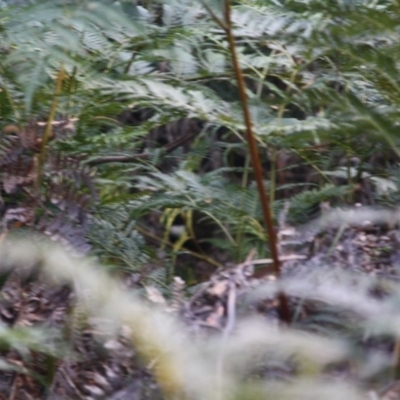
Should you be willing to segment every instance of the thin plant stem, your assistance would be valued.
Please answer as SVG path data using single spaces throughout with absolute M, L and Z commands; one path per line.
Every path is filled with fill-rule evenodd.
M 182 250 L 189 254 L 214 266 L 218 268 L 223 268 L 223 265 L 219 263 L 210 257 L 207 256 L 187 249 L 184 247 L 182 247 Z M 139 225 L 136 225 L 136 230 L 145 236 L 150 238 L 160 243 L 163 243 L 163 239 L 153 234 L 146 229 Z M 168 242 L 167 245 L 170 247 L 172 247 L 171 243 Z
M 38 161 L 37 174 L 35 186 L 36 192 L 37 193 L 39 192 L 41 183 L 43 166 L 46 156 L 47 148 L 47 144 L 51 136 L 52 132 L 52 125 L 57 109 L 59 96 L 61 92 L 65 73 L 63 65 L 59 68 L 58 75 L 57 75 L 55 91 L 48 118 L 42 142 L 39 156 Z
M 236 261 L 239 262 L 240 260 L 242 243 L 244 235 L 244 226 L 245 222 L 244 221 L 240 224 L 240 228 L 237 233 L 236 238 L 237 246 L 236 257 Z M 257 86 L 256 96 L 260 99 L 262 95 L 263 83 L 268 75 L 270 66 L 269 62 L 264 68 Z M 249 172 L 250 162 L 251 162 L 249 153 L 247 151 L 245 161 L 244 171 L 242 179 L 242 187 L 244 190 L 247 186 L 249 181 Z M 276 54 L 274 49 L 271 54 L 271 58 Z M 244 195 L 243 195 L 241 204 L 243 205 Z
M 241 251 L 242 244 L 244 235 L 244 227 L 245 221 L 240 222 L 240 228 L 237 233 L 236 238 L 236 243 L 237 247 L 236 254 L 236 261 L 238 262 L 240 261 Z M 250 157 L 248 153 L 246 153 L 245 163 L 243 176 L 242 177 L 242 188 L 244 189 L 247 187 L 249 178 Z M 245 196 L 243 194 L 241 204 L 242 208 L 244 205 L 244 200 Z
M 273 218 L 268 195 L 264 187 L 263 174 L 255 136 L 253 132 L 252 122 L 246 92 L 244 77 L 239 64 L 233 32 L 231 18 L 231 9 L 230 0 L 225 0 L 224 3 L 223 21 L 213 13 L 210 13 L 211 16 L 226 33 L 235 76 L 237 82 L 240 100 L 241 101 L 246 129 L 246 136 L 255 177 L 260 199 L 263 216 L 266 226 L 268 237 L 268 243 L 273 261 L 273 267 L 275 275 L 279 278 L 281 274 L 281 270 L 278 252 L 277 242 L 277 238 L 273 223 Z M 280 320 L 288 324 L 290 323 L 290 312 L 286 295 L 282 291 L 278 295 L 279 304 L 278 309 Z M 264 276 L 268 271 L 263 271 Z M 206 6 L 207 10 L 210 8 Z

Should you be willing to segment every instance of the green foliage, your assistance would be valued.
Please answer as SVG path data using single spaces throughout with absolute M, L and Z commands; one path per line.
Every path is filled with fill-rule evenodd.
M 245 129 L 226 33 L 215 20 L 222 17 L 222 1 L 167 0 L 162 2 L 142 1 L 27 1 L 22 4 L 0 0 L 0 207 L 1 225 L 0 240 L 21 225 L 44 233 L 65 246 L 86 252 L 90 243 L 92 252 L 106 267 L 129 274 L 143 274 L 141 284 L 159 287 L 166 294 L 180 254 L 193 256 L 184 268 L 195 270 L 199 259 L 215 267 L 229 261 L 242 262 L 254 247 L 260 257 L 269 257 L 262 215 L 244 133 Z M 288 214 L 283 224 L 303 224 L 319 213 L 321 205 L 378 204 L 396 207 L 400 198 L 400 186 L 398 177 L 400 97 L 399 0 L 241 0 L 232 2 L 232 21 L 240 67 L 244 75 L 251 117 L 263 166 L 264 177 L 277 224 L 279 215 Z M 359 289 L 354 306 L 334 298 L 334 284 L 318 295 L 327 305 L 318 316 L 308 321 L 309 331 L 329 324 L 342 334 L 349 332 L 334 309 L 341 306 L 357 314 L 360 303 L 372 308 L 364 316 L 369 324 L 376 314 L 364 287 Z M 293 398 L 296 388 L 324 397 L 328 395 L 319 381 L 310 383 L 300 381 L 286 387 L 236 384 L 235 375 L 227 374 L 227 398 L 258 398 L 270 393 L 271 398 Z M 189 370 L 184 384 L 195 398 L 218 398 L 218 382 L 199 388 L 194 378 L 198 371 Z M 28 343 L 36 351 L 35 333 L 4 331 L 4 343 L 11 346 Z M 285 290 L 293 296 L 311 297 L 314 287 L 284 281 Z M 175 347 L 179 372 L 184 361 L 198 365 L 207 378 L 217 367 L 203 368 L 202 357 L 187 360 Z M 169 236 L 178 216 L 183 217 L 185 230 L 175 242 Z M 249 334 L 258 346 L 266 341 L 249 328 L 240 338 Z M 156 357 L 163 354 L 157 345 L 165 338 L 158 330 L 154 336 Z M 162 265 L 148 271 L 142 266 L 157 262 L 159 253 L 165 254 Z M 147 324 L 140 304 L 134 315 Z M 311 367 L 318 361 L 310 345 Z M 139 330 L 137 340 L 142 343 L 149 339 Z M 393 324 L 384 333 L 397 335 Z M 241 346 L 232 342 L 231 356 Z M 145 345 L 145 360 L 153 362 Z M 351 396 L 342 386 L 342 398 Z M 267 339 L 277 336 L 267 329 Z M 188 250 L 188 242 L 194 242 L 194 250 Z M 116 307 L 117 294 L 109 309 Z M 342 286 L 351 292 L 347 280 Z
M 126 207 L 117 209 L 103 207 L 98 214 L 94 216 L 89 234 L 90 241 L 94 246 L 94 252 L 104 264 L 108 264 L 115 269 L 117 266 L 120 269 L 135 272 L 140 271 L 140 266 L 148 260 L 147 248 L 146 248 L 142 237 L 135 229 L 135 223 Z

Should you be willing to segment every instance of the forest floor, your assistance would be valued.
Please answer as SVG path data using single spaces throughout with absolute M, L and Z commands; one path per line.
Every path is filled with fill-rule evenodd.
M 2 350 L 4 360 L 17 367 L 17 371 L 9 371 L 0 373 L 0 399 L 64 399 L 68 398 L 126 400 L 163 398 L 149 365 L 143 365 L 122 329 L 117 339 L 97 333 L 84 310 L 73 308 L 75 294 L 66 286 L 55 286 L 38 276 L 23 277 L 15 271 L 8 278 L 1 292 L 0 316 L 2 323 L 12 327 L 43 326 L 66 330 L 68 325 L 69 356 L 56 362 L 51 388 L 46 390 L 38 376 L 46 376 L 51 360 L 38 350 L 25 355 L 14 349 Z M 319 272 L 346 270 L 357 276 L 372 276 L 382 278 L 382 282 L 395 282 L 399 281 L 400 241 L 400 230 L 364 221 L 355 227 L 331 228 L 308 233 L 287 229 L 280 232 L 280 248 L 284 277 L 314 280 Z M 146 296 L 148 301 L 169 312 L 173 311 L 185 322 L 192 334 L 199 332 L 225 334 L 232 326 L 237 316 L 260 315 L 278 324 L 277 301 L 274 296 L 259 296 L 255 299 L 250 295 L 265 283 L 276 279 L 272 273 L 267 273 L 261 278 L 254 278 L 254 269 L 261 264 L 266 272 L 271 260 L 257 260 L 252 253 L 244 263 L 215 272 L 208 281 L 200 284 L 194 294 L 186 296 L 184 282 L 178 278 L 174 279 L 173 298 L 168 300 L 155 288 L 147 287 Z M 306 300 L 290 295 L 289 301 L 293 316 L 293 327 L 314 331 L 317 324 L 327 329 L 334 329 L 336 323 L 332 315 L 323 308 L 318 300 Z M 384 382 L 365 385 L 366 398 L 389 399 L 400 399 L 400 383 L 394 378 Z M 274 368 L 266 367 L 256 370 L 257 376 L 289 381 L 295 373 L 288 363 Z M 359 344 L 365 352 L 379 348 L 390 357 L 395 350 L 395 341 L 385 338 L 381 340 L 362 340 Z M 387 294 L 387 289 L 383 283 L 376 285 L 370 296 L 381 298 Z M 341 374 L 353 375 L 352 367 L 343 364 L 340 368 Z

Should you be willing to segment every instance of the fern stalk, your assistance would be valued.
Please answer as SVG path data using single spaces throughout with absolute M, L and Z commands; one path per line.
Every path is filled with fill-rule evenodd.
M 41 146 L 38 162 L 36 184 L 36 192 L 38 193 L 40 188 L 42 172 L 43 167 L 46 155 L 47 144 L 51 136 L 52 130 L 52 125 L 58 105 L 58 98 L 61 91 L 65 73 L 63 65 L 59 69 L 57 77 L 54 98 L 50 110 Z
M 227 37 L 229 49 L 231 55 L 233 68 L 238 86 L 239 95 L 242 106 L 246 131 L 246 135 L 255 177 L 260 199 L 263 215 L 267 230 L 268 236 L 268 243 L 273 261 L 273 268 L 275 275 L 279 278 L 281 274 L 281 269 L 278 252 L 277 243 L 277 239 L 273 224 L 273 217 L 268 196 L 264 186 L 262 169 L 257 147 L 256 140 L 253 131 L 251 117 L 245 87 L 244 77 L 239 64 L 233 32 L 231 18 L 231 8 L 229 0 L 224 0 L 224 20 L 221 20 L 203 0 L 202 2 L 214 21 L 225 31 Z M 279 304 L 278 309 L 280 320 L 288 324 L 290 323 L 290 312 L 286 295 L 282 291 L 278 295 Z M 263 276 L 268 272 L 264 268 L 259 276 Z

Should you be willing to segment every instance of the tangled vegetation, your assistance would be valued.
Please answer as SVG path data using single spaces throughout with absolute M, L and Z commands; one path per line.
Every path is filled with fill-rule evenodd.
M 381 388 L 398 380 L 400 352 L 398 322 L 398 267 L 400 176 L 398 167 L 400 0 L 287 0 L 47 1 L 4 1 L 0 1 L 0 205 L 1 329 L 0 396 L 12 399 L 91 398 L 95 399 L 154 398 L 183 399 L 334 398 L 387 398 L 390 391 Z M 60 247 L 46 247 L 46 237 Z

